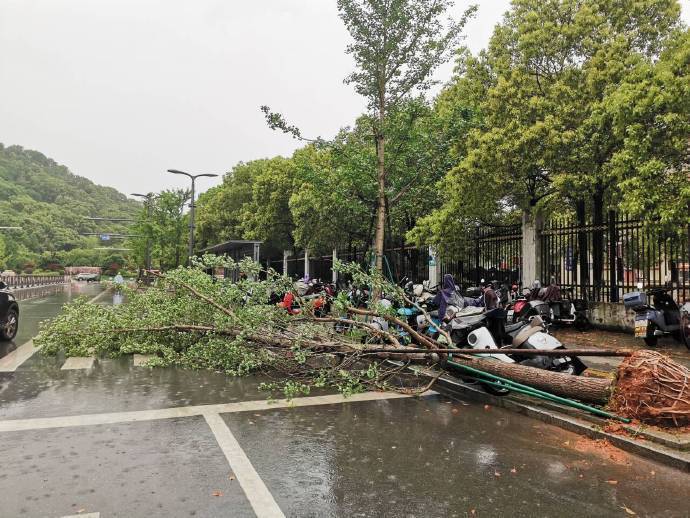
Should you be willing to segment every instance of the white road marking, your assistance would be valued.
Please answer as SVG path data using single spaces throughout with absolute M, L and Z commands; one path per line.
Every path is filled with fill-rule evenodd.
M 65 363 L 62 365 L 61 370 L 68 370 L 91 369 L 94 365 L 95 361 L 95 357 L 71 357 L 66 359 Z
M 0 432 L 20 431 L 69 427 L 136 422 L 214 414 L 269 410 L 279 408 L 300 407 L 404 398 L 409 398 L 410 396 L 395 393 L 373 392 L 367 392 L 353 395 L 346 398 L 341 395 L 331 395 L 296 398 L 288 402 L 284 399 L 271 401 L 267 400 L 247 401 L 223 404 L 205 405 L 125 412 L 77 415 L 46 418 L 35 418 L 0 421 Z M 429 391 L 423 395 L 432 395 L 437 393 Z
M 238 481 L 258 518 L 284 518 L 284 514 L 251 463 L 249 459 L 220 415 L 215 413 L 204 413 L 204 417 L 214 435 Z
M 28 341 L 16 349 L 0 359 L 0 372 L 14 372 L 18 367 L 32 356 L 39 348 L 34 346 L 32 339 Z
M 60 517 L 63 518 L 100 518 L 100 513 L 98 512 L 94 512 L 96 513 L 86 513 L 71 515 Z
M 7 355 L 0 359 L 0 372 L 13 372 L 39 350 L 39 348 L 33 345 L 33 338 Z M 93 303 L 109 291 L 105 290 L 89 300 L 89 303 Z
M 153 355 L 135 354 L 133 356 L 133 365 L 137 367 L 141 366 L 145 366 L 146 362 L 150 359 L 153 358 Z

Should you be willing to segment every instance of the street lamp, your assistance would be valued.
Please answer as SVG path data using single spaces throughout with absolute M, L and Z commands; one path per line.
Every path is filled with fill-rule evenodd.
M 188 251 L 188 263 L 191 264 L 191 258 L 193 254 L 194 246 L 195 215 L 195 180 L 200 177 L 217 177 L 217 174 L 207 174 L 209 173 L 193 175 L 182 171 L 172 169 L 168 169 L 168 172 L 174 174 L 185 175 L 191 179 L 191 191 L 190 214 L 190 233 Z
M 152 200 L 154 196 L 154 193 L 143 194 L 137 193 L 131 193 L 131 196 L 139 197 L 145 199 L 145 205 L 147 216 L 147 221 L 150 225 L 151 212 L 152 206 Z M 151 241 L 149 233 L 147 232 L 146 242 L 145 261 L 145 268 L 147 272 L 151 270 L 152 266 L 151 249 Z

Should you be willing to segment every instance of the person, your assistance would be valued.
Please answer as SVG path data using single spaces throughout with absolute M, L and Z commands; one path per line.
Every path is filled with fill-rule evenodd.
M 555 277 L 551 277 L 549 287 L 548 285 L 544 291 L 542 299 L 546 302 L 554 302 L 561 301 L 562 297 L 560 288 L 557 283 Z
M 539 280 L 535 280 L 532 284 L 528 297 L 528 301 L 542 300 L 543 291 L 541 286 L 541 282 Z
M 494 282 L 490 281 L 482 287 L 483 295 L 483 300 L 486 310 L 498 309 L 499 305 L 499 298 L 494 288 L 493 283 Z
M 510 302 L 515 302 L 520 296 L 519 292 L 519 288 L 517 284 L 512 284 L 509 295 Z
M 456 306 L 460 308 L 464 307 L 464 302 L 457 292 L 456 285 L 453 276 L 450 274 L 445 274 L 443 278 L 442 288 L 433 299 L 433 303 L 438 305 L 438 314 L 440 319 L 444 320 L 449 316 L 448 311 L 448 306 Z

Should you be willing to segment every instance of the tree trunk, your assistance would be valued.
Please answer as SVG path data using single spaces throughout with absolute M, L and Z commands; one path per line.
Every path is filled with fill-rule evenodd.
M 380 129 L 376 136 L 377 158 L 377 179 L 378 187 L 377 204 L 376 229 L 374 247 L 376 258 L 376 270 L 383 273 L 383 260 L 385 237 L 386 209 L 386 201 L 385 192 L 386 184 L 384 154 L 385 138 Z
M 599 403 L 607 403 L 613 391 L 613 384 L 612 380 L 573 376 L 568 374 L 554 372 L 516 364 L 511 364 L 489 359 L 478 359 L 465 356 L 460 357 L 454 356 L 452 361 L 465 365 L 533 387 L 562 397 L 573 398 L 586 402 Z

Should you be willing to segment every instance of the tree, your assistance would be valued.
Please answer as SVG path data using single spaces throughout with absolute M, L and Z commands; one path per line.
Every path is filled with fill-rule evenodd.
M 605 0 L 514 0 L 502 23 L 496 27 L 488 48 L 476 57 L 464 55 L 459 62 L 457 82 L 473 93 L 480 120 L 468 137 L 466 158 L 447 175 L 446 190 L 452 194 L 448 204 L 434 215 L 435 230 L 443 228 L 438 222 L 454 217 L 463 220 L 485 221 L 506 219 L 518 212 L 531 219 L 557 197 L 559 211 L 576 209 L 584 216 L 584 204 L 589 203 L 593 211 L 595 224 L 603 224 L 603 209 L 607 200 L 611 205 L 619 200 L 618 193 L 608 190 L 618 180 L 612 169 L 613 156 L 624 146 L 625 136 L 613 130 L 615 115 L 606 108 L 614 91 L 643 64 L 650 65 L 680 24 L 678 1 L 627 0 L 615 2 Z M 602 235 L 594 239 L 594 257 L 601 257 Z
M 432 84 L 431 74 L 441 64 L 447 60 L 461 38 L 461 32 L 467 20 L 476 11 L 475 6 L 468 9 L 459 21 L 448 20 L 445 24 L 442 18 L 453 2 L 448 0 L 338 0 L 338 7 L 341 17 L 354 41 L 347 48 L 347 52 L 354 57 L 358 70 L 346 78 L 347 83 L 354 84 L 357 92 L 367 99 L 376 143 L 377 169 L 377 204 L 374 245 L 377 271 L 382 271 L 388 199 L 405 192 L 390 193 L 388 187 L 385 154 L 386 136 L 390 113 L 401 105 L 412 93 L 426 91 Z
M 388 209 L 390 204 L 409 194 L 417 178 L 393 191 L 386 160 L 386 142 L 389 137 L 391 116 L 412 98 L 427 91 L 434 83 L 432 72 L 450 57 L 461 38 L 461 32 L 466 22 L 476 11 L 476 7 L 470 7 L 459 20 L 444 19 L 445 14 L 453 4 L 452 0 L 338 0 L 338 8 L 340 16 L 353 39 L 346 51 L 355 58 L 357 70 L 346 78 L 345 82 L 354 85 L 357 92 L 367 99 L 369 113 L 362 121 L 366 120 L 375 143 L 376 163 L 372 170 L 376 183 L 375 229 L 374 246 L 377 270 L 382 271 Z M 296 138 L 306 140 L 297 128 L 288 124 L 280 114 L 272 113 L 267 106 L 262 106 L 269 126 L 291 134 Z M 315 143 L 324 144 L 320 137 Z
M 164 190 L 152 198 L 150 210 L 144 207 L 137 218 L 134 229 L 138 237 L 132 239 L 131 243 L 140 264 L 144 264 L 144 257 L 147 241 L 152 242 L 152 259 L 153 265 L 157 263 L 159 268 L 164 270 L 174 268 L 181 264 L 182 258 L 186 256 L 186 237 L 188 230 L 188 224 L 184 211 L 184 207 L 190 196 L 189 191 L 178 189 L 176 190 Z
M 612 120 L 612 132 L 623 141 L 623 146 L 615 152 L 611 160 L 611 174 L 617 183 L 623 208 L 630 214 L 642 218 L 666 232 L 680 231 L 690 223 L 690 178 L 687 167 L 690 162 L 690 71 L 690 30 L 681 30 L 671 39 L 656 63 L 642 62 L 606 100 L 605 108 Z

